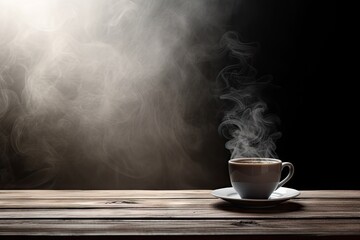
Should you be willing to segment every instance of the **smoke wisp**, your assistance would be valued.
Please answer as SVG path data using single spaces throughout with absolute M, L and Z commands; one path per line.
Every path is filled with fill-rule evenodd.
M 253 62 L 256 46 L 242 43 L 234 32 L 227 32 L 226 23 L 238 1 L 206 0 L 107 0 L 0 0 L 0 188 L 74 188 L 78 189 L 151 188 L 206 188 L 217 186 L 211 180 L 221 172 L 227 180 L 226 158 L 221 137 L 217 134 L 218 116 L 218 95 L 214 94 L 214 87 L 221 85 L 221 101 L 227 105 L 223 120 L 218 129 L 228 140 L 226 147 L 231 153 L 231 158 L 252 156 L 275 157 L 275 140 L 281 135 L 276 130 L 277 117 L 270 114 L 261 92 L 269 83 L 269 77 L 258 78 Z M 231 64 L 222 69 L 217 63 L 219 39 L 223 54 L 231 57 Z
M 223 33 L 222 25 L 231 11 L 232 1 L 191 0 L 179 1 L 145 0 L 98 1 L 93 0 L 0 0 L 0 188 L 156 188 L 200 186 L 208 181 L 211 176 L 206 168 L 218 157 L 208 149 L 208 154 L 202 154 L 213 128 L 215 120 L 203 109 L 213 98 L 209 83 L 199 65 L 207 56 Z
M 224 115 L 223 121 L 219 126 L 219 132 L 223 134 L 228 140 L 225 146 L 231 153 L 231 158 L 246 157 L 276 157 L 276 150 L 275 140 L 282 136 L 276 129 L 279 119 L 274 115 L 269 113 L 268 107 L 266 103 L 262 98 L 261 91 L 271 82 L 271 76 L 265 76 L 258 78 L 256 69 L 253 66 L 254 55 L 257 48 L 256 44 L 249 44 L 241 42 L 237 33 L 233 32 L 229 32 L 223 35 L 221 43 L 225 52 L 229 55 L 233 63 L 223 69 L 218 76 L 218 82 L 221 87 L 221 92 L 223 93 L 220 97 L 222 100 L 227 102 L 228 109 Z

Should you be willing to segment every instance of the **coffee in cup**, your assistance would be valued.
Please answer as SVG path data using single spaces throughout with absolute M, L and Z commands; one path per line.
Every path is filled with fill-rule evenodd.
M 242 199 L 268 199 L 273 192 L 290 180 L 294 173 L 294 166 L 289 162 L 282 162 L 280 159 L 268 158 L 248 157 L 250 158 L 237 158 L 229 160 L 229 171 L 231 183 L 233 187 Z M 286 177 L 281 182 L 280 179 L 282 170 L 286 167 L 288 167 L 289 171 Z

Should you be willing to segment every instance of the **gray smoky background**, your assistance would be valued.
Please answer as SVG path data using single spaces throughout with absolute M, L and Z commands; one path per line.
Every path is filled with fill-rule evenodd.
M 255 70 L 251 65 L 254 46 L 241 43 L 237 34 L 229 31 L 227 23 L 234 8 L 239 7 L 241 1 L 201 0 L 122 0 L 118 1 L 80 0 L 0 0 L 0 188 L 7 189 L 33 188 L 72 189 L 139 189 L 196 188 L 222 186 L 228 182 L 227 163 L 228 157 L 251 156 L 274 156 L 275 145 L 273 141 L 278 137 L 273 124 L 275 118 L 267 113 L 267 106 L 258 93 L 258 87 L 268 82 L 257 79 Z M 223 101 L 232 103 L 223 113 L 219 110 Z M 231 65 L 224 66 L 222 58 L 231 58 Z M 218 131 L 229 139 L 224 149 L 225 139 Z

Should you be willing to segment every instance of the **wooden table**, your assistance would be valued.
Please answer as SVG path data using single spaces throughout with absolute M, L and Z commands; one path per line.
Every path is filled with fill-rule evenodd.
M 0 195 L 0 239 L 22 239 L 26 236 L 31 239 L 35 239 L 40 236 L 51 239 L 124 239 L 180 239 L 184 238 L 205 239 L 298 239 L 317 237 L 327 239 L 360 239 L 360 191 L 331 190 L 317 191 L 301 191 L 301 195 L 275 207 L 264 209 L 244 209 L 213 197 L 210 190 L 176 190 L 172 191 L 118 190 L 105 191 L 91 190 L 82 191 L 72 190 L 23 190 L 9 191 L 1 190 Z

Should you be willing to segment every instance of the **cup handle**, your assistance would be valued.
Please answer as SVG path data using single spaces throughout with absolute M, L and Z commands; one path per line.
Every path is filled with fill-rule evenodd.
M 281 181 L 279 183 L 276 189 L 280 188 L 281 187 L 287 182 L 290 180 L 294 173 L 294 166 L 289 162 L 284 162 L 282 163 L 282 167 L 281 171 L 286 167 L 290 168 L 289 169 L 289 172 L 287 176 Z

